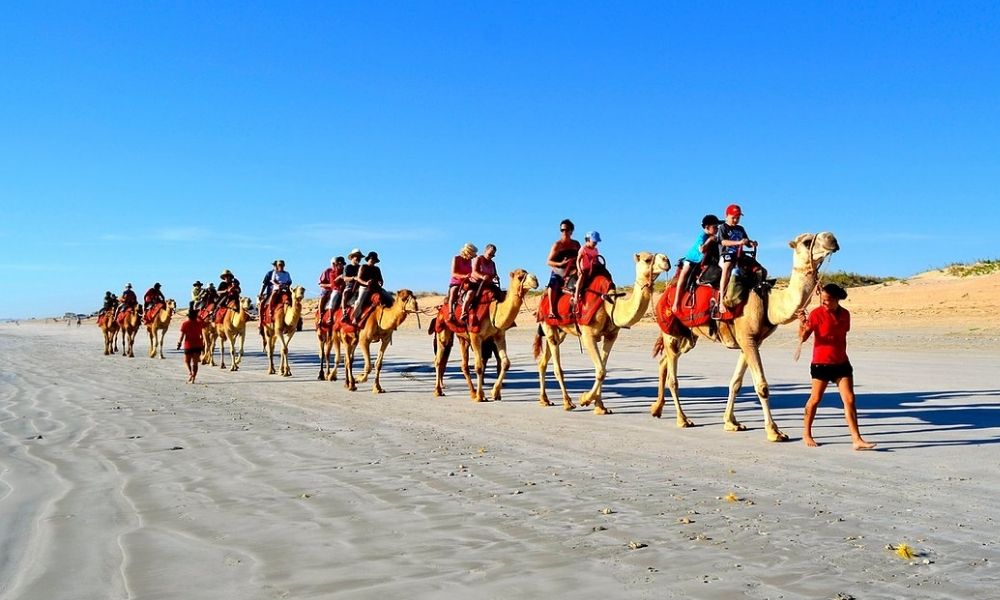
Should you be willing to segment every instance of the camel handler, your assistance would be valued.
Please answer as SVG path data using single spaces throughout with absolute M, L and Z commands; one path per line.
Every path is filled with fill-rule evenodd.
M 478 252 L 477 247 L 471 243 L 466 243 L 452 260 L 451 273 L 446 301 L 446 314 L 448 319 L 452 318 L 461 293 L 467 288 L 469 279 L 472 273 L 472 262 Z
M 472 306 L 477 304 L 484 291 L 488 289 L 498 294 L 500 290 L 499 279 L 493 258 L 496 254 L 497 250 L 496 246 L 492 243 L 485 246 L 483 254 L 476 257 L 472 262 L 472 271 L 469 277 L 469 284 L 463 300 L 460 319 L 464 321 L 468 316 L 469 311 Z
M 119 300 L 119 305 L 115 308 L 114 318 L 117 318 L 120 313 L 129 308 L 135 309 L 138 313 L 138 301 L 135 292 L 133 291 L 131 283 L 127 283 L 123 292 Z
M 343 278 L 345 286 L 341 298 L 341 308 L 342 312 L 341 321 L 345 323 L 349 321 L 348 308 L 358 288 L 357 277 L 360 270 L 360 261 L 364 255 L 358 248 L 354 248 L 347 256 L 349 263 L 344 267 Z
M 358 286 L 358 298 L 354 306 L 353 313 L 353 325 L 358 326 L 361 315 L 365 308 L 372 293 L 382 294 L 384 281 L 383 280 L 380 268 L 375 265 L 380 262 L 377 252 L 371 250 L 365 257 L 365 264 L 360 266 L 356 279 Z
M 166 300 L 161 290 L 161 284 L 157 282 L 145 292 L 144 296 L 143 305 L 144 311 L 149 311 L 150 309 L 158 304 L 165 305 Z
M 346 263 L 345 259 L 341 255 L 331 259 L 331 266 L 323 271 L 319 279 L 318 284 L 322 291 L 320 302 L 320 316 L 322 317 L 323 311 L 329 309 L 330 311 L 329 323 L 333 323 L 333 313 L 335 309 L 340 303 L 340 297 L 344 288 L 344 282 L 343 273 Z
M 560 238 L 552 245 L 547 261 L 552 270 L 547 289 L 550 306 L 550 313 L 547 318 L 554 319 L 560 319 L 558 312 L 558 301 L 566 284 L 575 273 L 575 265 L 577 256 L 581 247 L 580 243 L 572 238 L 575 227 L 572 221 L 565 218 L 560 224 Z
M 198 319 L 198 312 L 195 307 L 195 302 L 190 302 L 187 318 L 180 326 L 180 337 L 177 343 L 177 349 L 180 350 L 183 342 L 184 350 L 184 360 L 189 374 L 187 382 L 194 383 L 197 375 L 201 355 L 204 349 L 204 345 L 202 333 L 205 324 Z

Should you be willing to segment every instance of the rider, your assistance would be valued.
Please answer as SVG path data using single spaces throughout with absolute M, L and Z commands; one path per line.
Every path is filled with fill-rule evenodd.
M 718 228 L 722 223 L 714 214 L 706 214 L 701 221 L 703 231 L 699 235 L 695 242 L 680 261 L 681 269 L 678 276 L 672 308 L 672 312 L 678 313 L 681 297 L 687 286 L 687 278 L 693 266 L 704 264 L 709 261 L 718 262 L 718 242 L 717 238 Z
M 472 272 L 469 278 L 468 290 L 464 296 L 460 319 L 466 320 L 471 305 L 477 303 L 485 289 L 493 290 L 494 294 L 499 292 L 499 281 L 493 257 L 496 255 L 497 249 L 493 243 L 486 245 L 482 255 L 477 256 L 472 262 Z
M 279 259 L 275 261 L 271 279 L 271 293 L 269 302 L 269 306 L 272 313 L 277 304 L 279 303 L 282 293 L 290 289 L 292 283 L 292 279 L 290 275 L 284 268 L 285 264 L 283 260 Z
M 202 294 L 202 288 L 203 284 L 200 280 L 196 280 L 192 285 L 191 296 L 191 302 L 197 302 Z
M 103 301 L 103 306 L 99 314 L 104 314 L 111 310 L 114 314 L 119 302 L 117 297 L 110 291 L 106 291 Z
M 166 300 L 161 290 L 161 284 L 157 282 L 145 292 L 143 303 L 144 311 L 149 311 L 154 306 L 158 304 L 165 304 Z
M 342 322 L 349 322 L 348 310 L 348 306 L 358 286 L 357 278 L 360 268 L 360 263 L 361 259 L 364 255 L 357 247 L 349 253 L 347 257 L 350 262 L 345 267 L 343 273 L 343 280 L 345 285 L 341 297 Z
M 219 299 L 218 308 L 225 307 L 236 309 L 239 305 L 239 299 L 241 292 L 240 283 L 230 270 L 226 269 L 220 275 L 221 281 L 217 289 L 219 294 Z
M 471 243 L 466 243 L 452 260 L 451 273 L 446 303 L 446 314 L 449 320 L 454 313 L 458 298 L 462 290 L 466 288 L 470 276 L 472 272 L 472 260 L 475 258 L 478 251 L 477 247 Z
M 576 263 L 576 267 L 578 274 L 578 281 L 574 291 L 573 307 L 578 307 L 581 296 L 591 280 L 595 266 L 598 264 L 599 253 L 597 249 L 597 244 L 601 242 L 601 237 L 598 231 L 591 231 L 586 233 L 584 244 L 578 254 Z
M 365 264 L 360 266 L 356 280 L 359 288 L 358 297 L 353 310 L 353 324 L 358 327 L 361 314 L 365 307 L 369 298 L 372 293 L 380 294 L 382 290 L 383 280 L 380 268 L 375 266 L 380 260 L 376 251 L 370 251 L 365 257 Z
M 547 318 L 554 319 L 559 319 L 558 308 L 558 302 L 564 286 L 575 273 L 575 263 L 580 247 L 580 243 L 572 238 L 575 227 L 571 220 L 565 218 L 560 224 L 561 237 L 553 244 L 548 257 L 548 264 L 552 269 L 547 291 L 550 305 L 550 313 Z
M 720 265 L 722 272 L 719 287 L 719 294 L 717 306 L 718 316 L 724 317 L 728 311 L 725 305 L 726 292 L 734 268 L 741 254 L 742 246 L 756 248 L 758 244 L 753 240 L 749 239 L 747 232 L 739 223 L 743 214 L 740 206 L 736 204 L 731 204 L 726 208 L 725 217 L 725 222 L 719 225 L 717 235 L 720 247 Z
M 319 279 L 318 285 L 323 290 L 321 295 L 320 304 L 320 315 L 322 319 L 323 310 L 330 309 L 330 319 L 328 322 L 332 323 L 334 308 L 340 304 L 340 296 L 344 287 L 344 282 L 343 273 L 345 265 L 345 260 L 343 256 L 338 256 L 331 259 L 331 266 L 324 270 Z
M 130 308 L 137 311 L 138 301 L 135 292 L 133 291 L 131 283 L 127 283 L 123 292 L 119 299 L 120 303 L 117 307 L 114 314 L 115 318 L 122 312 Z

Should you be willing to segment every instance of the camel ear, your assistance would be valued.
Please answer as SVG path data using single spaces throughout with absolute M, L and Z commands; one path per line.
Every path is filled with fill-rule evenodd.
M 634 256 L 634 261 L 637 262 L 640 260 L 640 253 L 635 253 Z
M 511 271 L 509 275 L 510 278 L 514 278 L 516 273 L 516 271 Z
M 794 249 L 796 246 L 796 240 L 791 240 L 788 244 L 790 248 Z

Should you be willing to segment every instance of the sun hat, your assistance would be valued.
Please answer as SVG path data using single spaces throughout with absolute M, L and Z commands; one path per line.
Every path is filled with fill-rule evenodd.
M 126 283 L 125 288 L 128 289 L 132 289 L 132 287 L 133 287 L 131 283 Z
M 200 280 L 196 280 L 192 285 L 194 287 L 202 287 L 203 284 L 202 283 Z
M 725 213 L 727 217 L 730 216 L 742 216 L 743 214 L 740 206 L 736 204 L 730 204 L 726 209 Z
M 376 263 L 380 262 L 377 252 L 373 251 L 371 251 L 365 256 L 364 260 L 372 260 Z
M 598 243 L 602 241 L 601 237 L 598 231 L 588 231 L 585 237 L 591 241 Z
M 159 289 L 161 286 L 162 285 L 158 282 L 156 282 L 153 287 L 156 289 Z
M 227 269 L 226 269 L 220 274 L 220 278 L 227 276 L 231 276 L 233 275 L 231 271 Z
M 703 217 L 701 224 L 703 228 L 708 226 L 715 225 L 720 225 L 722 222 L 713 214 L 708 214 Z
M 350 258 L 356 256 L 360 257 L 364 256 L 364 254 L 359 248 L 355 248 L 351 250 L 352 251 L 348 254 L 348 258 Z

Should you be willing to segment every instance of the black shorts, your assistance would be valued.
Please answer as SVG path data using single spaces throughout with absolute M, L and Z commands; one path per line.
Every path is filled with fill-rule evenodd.
M 204 349 L 202 348 L 185 348 L 184 351 L 185 356 L 188 357 L 200 356 Z
M 561 291 L 564 286 L 565 278 L 555 273 L 552 273 L 547 287 L 556 289 Z
M 835 383 L 843 377 L 853 377 L 853 366 L 848 362 L 837 364 L 822 364 L 812 363 L 810 367 L 811 379 Z

